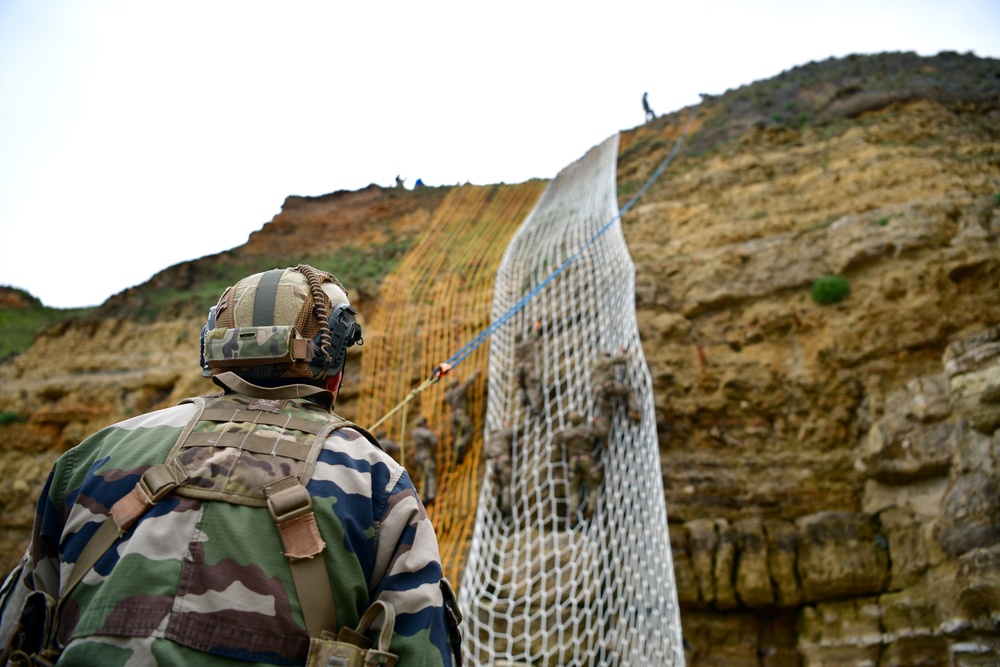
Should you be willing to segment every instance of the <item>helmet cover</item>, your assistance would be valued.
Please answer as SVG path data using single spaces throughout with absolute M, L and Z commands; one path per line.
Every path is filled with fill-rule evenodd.
M 346 358 L 346 348 L 355 343 L 362 344 L 361 329 L 355 319 L 356 312 L 350 305 L 346 289 L 333 275 L 303 264 L 296 267 L 266 271 L 246 277 L 227 289 L 209 313 L 201 338 L 201 366 L 206 377 L 225 371 L 233 371 L 257 381 L 284 379 L 320 380 L 340 372 Z

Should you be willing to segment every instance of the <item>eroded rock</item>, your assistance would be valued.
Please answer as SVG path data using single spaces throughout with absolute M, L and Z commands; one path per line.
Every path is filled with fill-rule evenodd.
M 888 545 L 872 517 L 862 514 L 842 512 L 823 512 L 798 519 L 798 556 L 797 571 L 806 601 L 820 601 L 863 596 L 881 592 L 888 581 Z
M 987 546 L 1000 541 L 1000 488 L 997 480 L 980 471 L 973 471 L 958 477 L 953 481 L 944 501 L 940 517 L 935 528 L 935 536 L 944 551 L 953 556 L 958 556 L 976 548 Z

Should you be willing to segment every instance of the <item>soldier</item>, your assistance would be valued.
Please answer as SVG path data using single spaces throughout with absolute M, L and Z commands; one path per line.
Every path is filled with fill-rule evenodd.
M 540 337 L 541 323 L 537 321 L 533 325 L 530 334 L 518 333 L 515 339 L 514 359 L 518 385 L 522 394 L 522 400 L 525 407 L 530 407 L 534 415 L 541 415 L 544 398 L 541 386 L 540 374 L 536 366 L 536 352 L 537 342 Z
M 631 362 L 631 355 L 622 347 L 618 356 L 613 355 L 609 352 L 602 352 L 598 359 L 591 366 L 591 378 L 597 395 L 598 409 L 600 416 L 600 429 L 606 434 L 610 429 L 615 399 L 623 399 L 627 402 L 628 418 L 634 422 L 640 422 L 641 414 L 635 394 L 631 387 L 617 378 L 617 368 L 626 369 Z
M 396 442 L 388 437 L 384 429 L 379 428 L 375 433 L 375 436 L 381 445 L 384 451 L 396 460 L 399 461 L 401 450 L 400 445 Z
M 485 445 L 485 454 L 490 465 L 491 477 L 495 490 L 499 508 L 502 516 L 509 517 L 511 512 L 512 451 L 513 437 L 513 432 L 508 423 L 504 422 L 503 426 L 490 432 Z
M 598 488 L 603 479 L 603 465 L 596 450 L 603 441 L 596 420 L 588 420 L 578 413 L 571 413 L 568 417 L 568 423 L 554 434 L 554 443 L 565 447 L 570 481 L 570 488 L 568 514 L 572 524 L 581 518 L 589 520 L 592 516 L 596 505 Z
M 437 481 L 436 476 L 436 462 L 435 457 L 438 446 L 438 437 L 433 431 L 429 429 L 426 417 L 420 415 L 412 432 L 415 448 L 414 461 L 417 468 L 421 473 L 421 487 L 420 494 L 426 505 L 432 504 L 435 498 Z
M 456 464 L 462 464 L 467 447 L 471 442 L 474 435 L 474 425 L 467 412 L 468 396 L 468 389 L 479 373 L 477 368 L 464 383 L 454 378 L 450 384 L 444 395 L 443 401 L 449 405 L 451 410 L 451 424 L 453 440 L 453 446 L 456 456 Z
M 451 588 L 442 574 L 435 531 L 408 475 L 360 429 L 332 412 L 342 381 L 347 348 L 363 340 L 345 289 L 332 275 L 302 264 L 247 276 L 225 291 L 202 329 L 202 370 L 222 391 L 106 427 L 63 454 L 55 464 L 37 506 L 33 536 L 21 565 L 10 575 L 0 597 L 0 664 L 134 665 L 279 665 L 326 664 L 329 655 L 378 653 L 335 638 L 341 629 L 365 631 L 375 614 L 396 611 L 388 649 L 402 664 L 457 664 L 460 642 Z M 17 621 L 28 623 L 44 600 L 55 614 L 51 626 L 25 627 L 28 632 L 8 632 Z

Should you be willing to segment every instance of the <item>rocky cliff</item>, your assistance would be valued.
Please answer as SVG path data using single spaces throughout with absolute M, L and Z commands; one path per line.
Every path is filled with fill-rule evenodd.
M 637 310 L 646 356 L 654 382 L 663 474 L 689 665 L 980 665 L 1000 662 L 1000 107 L 1000 61 L 947 53 L 931 58 L 893 54 L 811 63 L 622 133 L 619 163 L 620 202 L 629 201 L 693 120 L 681 154 L 623 217 L 624 232 L 637 268 Z M 40 333 L 30 350 L 0 364 L 0 444 L 3 563 L 12 564 L 28 539 L 33 501 L 55 456 L 103 424 L 213 389 L 196 367 L 204 292 L 218 294 L 229 275 L 223 267 L 258 270 L 313 257 L 357 290 L 360 311 L 378 301 L 380 285 L 449 188 L 402 191 L 374 187 L 315 198 L 289 198 L 278 216 L 232 252 L 168 268 L 144 286 L 114 296 L 91 320 L 73 320 Z M 840 294 L 812 292 L 817 280 L 835 275 Z M 355 391 L 337 405 L 349 419 L 358 411 Z M 171 291 L 184 296 L 165 306 L 153 296 Z

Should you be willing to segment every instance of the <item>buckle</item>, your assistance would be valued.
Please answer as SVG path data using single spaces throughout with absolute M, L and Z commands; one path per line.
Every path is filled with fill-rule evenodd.
M 268 508 L 275 522 L 283 523 L 311 513 L 312 509 L 312 499 L 305 487 L 293 476 L 278 481 L 264 488 L 267 499 Z
M 159 464 L 148 469 L 141 477 L 138 484 L 141 490 L 146 496 L 151 504 L 154 504 L 170 493 L 179 483 L 178 479 L 172 473 L 170 468 L 165 464 Z

